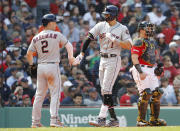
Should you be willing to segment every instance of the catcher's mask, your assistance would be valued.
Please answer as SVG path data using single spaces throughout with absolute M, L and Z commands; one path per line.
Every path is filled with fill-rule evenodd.
M 140 32 L 140 30 L 145 30 L 146 32 L 147 37 L 152 37 L 153 36 L 155 31 L 154 24 L 151 23 L 146 21 L 142 21 L 144 22 L 140 22 L 138 25 L 138 32 Z
M 112 5 L 108 5 L 107 7 L 106 5 L 105 11 L 101 13 L 103 13 L 103 15 L 110 15 L 107 17 L 104 16 L 105 19 L 105 21 L 108 21 L 106 22 L 114 20 L 118 15 L 118 8 L 116 6 Z

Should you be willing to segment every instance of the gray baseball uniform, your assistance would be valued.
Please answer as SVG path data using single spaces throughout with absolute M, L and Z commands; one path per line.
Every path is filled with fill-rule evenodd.
M 37 88 L 34 102 L 33 106 L 32 117 L 32 123 L 34 124 L 39 123 L 39 122 L 41 118 L 41 112 L 42 104 L 48 88 L 50 89 L 51 97 L 50 107 L 50 111 L 51 119 L 56 119 L 58 118 L 59 100 L 60 96 L 61 84 L 59 64 L 60 60 L 59 43 L 63 44 L 64 45 L 68 42 L 66 38 L 59 32 L 54 31 L 50 30 L 44 30 L 37 35 L 33 38 L 28 50 L 32 51 L 37 53 L 38 59 L 37 81 Z
M 118 22 L 114 26 L 110 26 L 107 22 L 101 22 L 97 24 L 89 31 L 94 37 L 95 39 L 98 35 L 99 36 L 100 46 L 100 54 L 109 54 L 107 55 L 112 57 L 104 58 L 106 57 L 101 57 L 99 69 L 99 74 L 100 84 L 102 89 L 101 90 L 102 94 L 112 94 L 112 88 L 119 72 L 120 71 L 121 63 L 121 56 L 120 58 L 121 50 L 121 45 L 120 47 L 119 43 L 114 43 L 111 41 L 106 37 L 106 33 L 109 33 L 114 37 L 120 41 L 125 41 L 131 39 L 129 32 L 126 26 L 123 25 Z M 111 56 L 116 56 L 114 57 Z

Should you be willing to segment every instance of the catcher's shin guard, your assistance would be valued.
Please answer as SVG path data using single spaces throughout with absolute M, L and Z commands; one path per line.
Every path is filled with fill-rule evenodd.
M 161 88 L 157 88 L 157 89 L 153 91 L 153 93 L 152 98 L 150 103 L 151 115 L 149 122 L 151 126 L 165 126 L 167 125 L 165 120 L 159 119 L 160 109 L 160 99 L 163 93 L 163 92 Z
M 145 122 L 146 111 L 147 113 L 148 102 L 152 94 L 151 90 L 148 88 L 149 89 L 145 89 L 140 96 L 140 98 L 138 104 L 138 113 L 137 122 L 137 126 L 148 126 L 148 122 L 146 120 Z

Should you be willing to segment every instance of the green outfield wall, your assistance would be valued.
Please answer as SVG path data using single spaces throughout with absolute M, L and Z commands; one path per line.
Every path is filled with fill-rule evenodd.
M 31 123 L 31 118 L 32 108 L 24 107 L 26 108 L 20 107 L 3 107 L 5 108 L 0 108 L 0 128 L 9 128 L 30 127 Z M 95 120 L 99 112 L 99 108 L 60 108 L 59 111 L 61 121 L 66 125 L 72 127 L 85 127 L 89 126 L 88 123 L 91 120 Z M 117 115 L 120 123 L 120 126 L 124 127 L 127 126 L 135 126 L 136 124 L 137 111 L 137 107 L 133 107 L 127 108 L 121 107 L 123 108 L 116 108 Z M 175 107 L 169 108 L 162 107 L 160 117 L 166 120 L 168 125 L 171 126 L 180 125 L 180 109 L 179 107 Z M 49 108 L 43 108 L 42 111 L 42 119 L 41 121 L 43 125 L 48 126 L 49 126 L 49 119 L 50 117 L 49 112 Z M 147 118 L 149 118 L 150 111 L 149 108 L 147 114 Z

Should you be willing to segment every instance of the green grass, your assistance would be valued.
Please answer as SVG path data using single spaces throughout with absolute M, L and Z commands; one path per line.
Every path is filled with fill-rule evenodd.
M 1 131 L 180 131 L 180 126 L 167 126 L 165 127 L 121 127 L 109 128 L 93 127 L 73 127 L 57 128 L 49 128 L 51 127 L 43 128 L 0 128 Z

